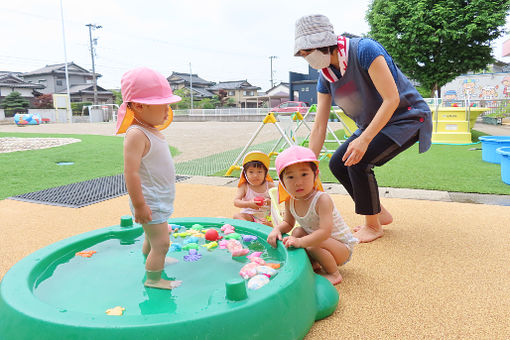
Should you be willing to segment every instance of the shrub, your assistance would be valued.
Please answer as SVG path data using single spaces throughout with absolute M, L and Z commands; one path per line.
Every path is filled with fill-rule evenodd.
M 7 117 L 13 117 L 17 113 L 26 113 L 28 108 L 30 104 L 28 100 L 22 97 L 20 92 L 14 91 L 7 95 L 4 99 L 0 105 L 0 107 L 4 109 L 5 115 Z
M 51 94 L 43 94 L 33 98 L 31 105 L 31 107 L 39 109 L 50 109 L 54 108 L 53 103 L 53 95 Z
M 71 105 L 71 107 L 73 114 L 77 114 L 81 115 L 82 113 L 83 107 L 86 106 L 92 105 L 92 102 L 72 102 Z M 84 113 L 85 115 L 89 115 L 88 109 L 85 109 Z

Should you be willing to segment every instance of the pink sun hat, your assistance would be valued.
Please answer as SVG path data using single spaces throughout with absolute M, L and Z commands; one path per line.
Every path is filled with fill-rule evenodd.
M 151 69 L 144 67 L 139 67 L 127 72 L 122 76 L 121 83 L 121 89 L 123 102 L 118 110 L 117 121 L 116 134 L 124 133 L 131 124 L 134 118 L 134 113 L 131 109 L 127 107 L 127 103 L 132 102 L 151 105 L 176 103 L 180 101 L 181 97 L 174 95 L 170 86 L 166 78 L 161 74 Z M 156 127 L 160 130 L 166 128 L 170 123 L 173 118 L 173 114 L 170 108 L 166 123 Z
M 315 181 L 314 186 L 316 190 L 324 191 L 320 180 L 318 176 L 318 172 L 319 162 L 316 156 L 312 150 L 308 148 L 294 145 L 285 150 L 276 157 L 275 163 L 277 174 L 280 180 L 278 188 L 279 198 L 279 203 L 286 201 L 291 197 L 287 191 L 280 176 L 284 169 L 294 164 L 311 162 L 317 165 L 317 172 Z

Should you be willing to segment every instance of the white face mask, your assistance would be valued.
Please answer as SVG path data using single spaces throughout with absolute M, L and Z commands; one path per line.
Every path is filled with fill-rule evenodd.
M 311 67 L 318 70 L 329 66 L 331 62 L 331 57 L 329 53 L 328 54 L 324 54 L 318 50 L 315 50 L 303 58 L 309 63 Z

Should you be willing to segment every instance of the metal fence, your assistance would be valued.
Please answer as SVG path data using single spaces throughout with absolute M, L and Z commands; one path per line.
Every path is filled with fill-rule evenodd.
M 437 106 L 440 107 L 475 107 L 490 108 L 480 115 L 483 116 L 491 114 L 496 112 L 501 113 L 507 116 L 510 116 L 510 99 L 490 99 L 468 100 L 451 100 L 439 98 L 424 98 L 428 105 L 433 109 Z
M 263 115 L 267 114 L 270 110 L 270 108 L 220 108 L 218 109 L 197 109 L 173 110 L 174 115 L 204 116 L 235 116 L 258 115 Z

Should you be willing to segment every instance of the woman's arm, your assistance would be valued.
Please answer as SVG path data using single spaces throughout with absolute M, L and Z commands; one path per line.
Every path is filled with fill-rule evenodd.
M 380 107 L 371 122 L 361 135 L 350 143 L 342 159 L 345 165 L 349 166 L 357 164 L 363 157 L 369 144 L 372 140 L 388 122 L 397 108 L 400 102 L 399 93 L 393 77 L 384 56 L 380 55 L 374 59 L 368 70 L 369 75 L 375 87 L 381 96 L 383 101 Z
M 331 106 L 332 98 L 330 94 L 326 94 L 318 92 L 317 95 L 317 110 L 316 114 L 315 121 L 312 128 L 309 141 L 309 148 L 319 157 L 320 152 L 324 143 L 326 136 L 327 127 L 329 116 L 331 110 Z

